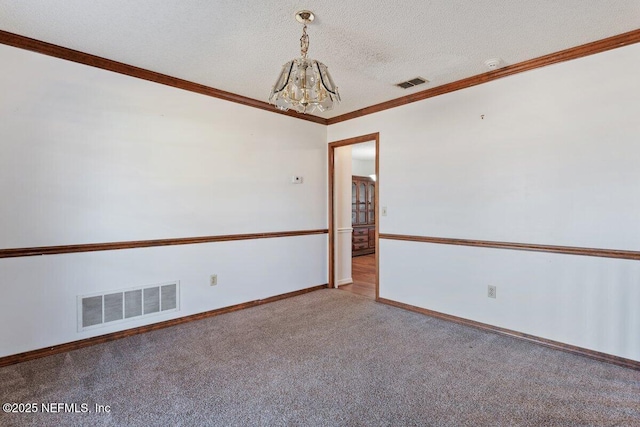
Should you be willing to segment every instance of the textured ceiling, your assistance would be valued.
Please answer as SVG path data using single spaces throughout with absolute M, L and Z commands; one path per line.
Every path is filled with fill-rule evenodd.
M 490 58 L 500 58 L 507 65 L 640 28 L 640 0 L 439 0 L 375 1 L 295 0 L 231 1 L 183 0 L 176 2 L 149 0 L 0 0 L 0 29 L 260 100 L 265 101 L 283 63 L 299 55 L 300 24 L 294 20 L 295 11 L 310 8 L 317 16 L 309 28 L 310 42 L 309 56 L 327 64 L 344 100 L 338 108 L 320 116 L 328 118 L 488 71 L 483 62 Z M 406 91 L 393 85 L 417 76 L 429 79 L 429 83 Z

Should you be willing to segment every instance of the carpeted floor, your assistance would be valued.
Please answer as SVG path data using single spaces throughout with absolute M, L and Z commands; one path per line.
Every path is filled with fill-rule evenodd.
M 515 426 L 640 426 L 640 372 L 635 371 L 387 306 L 350 293 L 327 289 L 269 304 L 0 369 L 0 402 L 87 403 L 90 413 L 0 414 L 0 426 L 112 425 L 117 426 L 339 426 Z M 110 413 L 95 413 L 95 404 L 110 405 Z

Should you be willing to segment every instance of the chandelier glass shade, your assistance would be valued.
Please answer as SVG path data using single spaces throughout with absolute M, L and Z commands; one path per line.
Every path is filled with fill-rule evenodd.
M 301 11 L 296 15 L 298 20 L 304 23 L 303 32 L 301 39 L 301 56 L 284 64 L 269 97 L 269 102 L 278 108 L 285 111 L 292 109 L 300 113 L 308 113 L 328 111 L 340 102 L 339 92 L 329 73 L 327 66 L 320 62 L 306 57 L 309 44 L 309 40 L 306 30 L 307 24 L 313 20 L 313 13 L 306 11 Z

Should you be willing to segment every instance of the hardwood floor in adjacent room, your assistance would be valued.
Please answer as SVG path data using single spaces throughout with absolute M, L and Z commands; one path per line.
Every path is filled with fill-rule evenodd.
M 376 277 L 375 254 L 371 254 L 352 258 L 352 272 L 353 284 L 340 286 L 339 289 L 370 298 L 375 300 L 375 285 Z

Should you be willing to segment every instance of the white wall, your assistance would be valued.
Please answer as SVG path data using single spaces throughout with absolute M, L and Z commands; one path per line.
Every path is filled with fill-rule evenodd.
M 334 220 L 335 228 L 334 256 L 335 268 L 335 285 L 337 286 L 352 283 L 352 237 L 353 231 L 351 214 L 352 210 L 351 206 L 352 194 L 352 146 L 343 146 L 334 149 L 334 210 L 335 216 Z
M 327 228 L 326 126 L 324 126 L 25 51 L 0 45 L 0 196 L 0 248 L 12 248 L 293 230 Z M 0 357 L 251 300 L 327 283 L 327 235 L 297 237 L 0 260 Z M 141 322 L 132 322 L 81 333 L 76 333 L 76 295 L 172 281 L 181 280 L 183 310 Z M 208 276 L 217 272 L 220 284 L 214 288 L 208 286 Z M 290 184 L 292 174 L 304 176 L 303 185 Z
M 360 176 L 367 176 L 375 174 L 375 160 L 371 159 L 352 159 L 352 171 L 353 175 Z
M 636 75 L 640 65 L 640 45 L 637 44 L 568 62 L 554 65 L 330 126 L 327 140 L 332 141 L 380 131 L 380 206 L 388 207 L 388 216 L 380 218 L 380 232 L 416 235 L 614 249 L 640 250 L 640 146 L 637 141 L 640 136 L 640 83 Z M 640 361 L 640 316 L 637 307 L 640 270 L 636 261 L 630 261 L 380 240 L 381 297 L 584 347 Z M 498 299 L 489 301 L 485 294 L 489 283 L 498 287 Z

